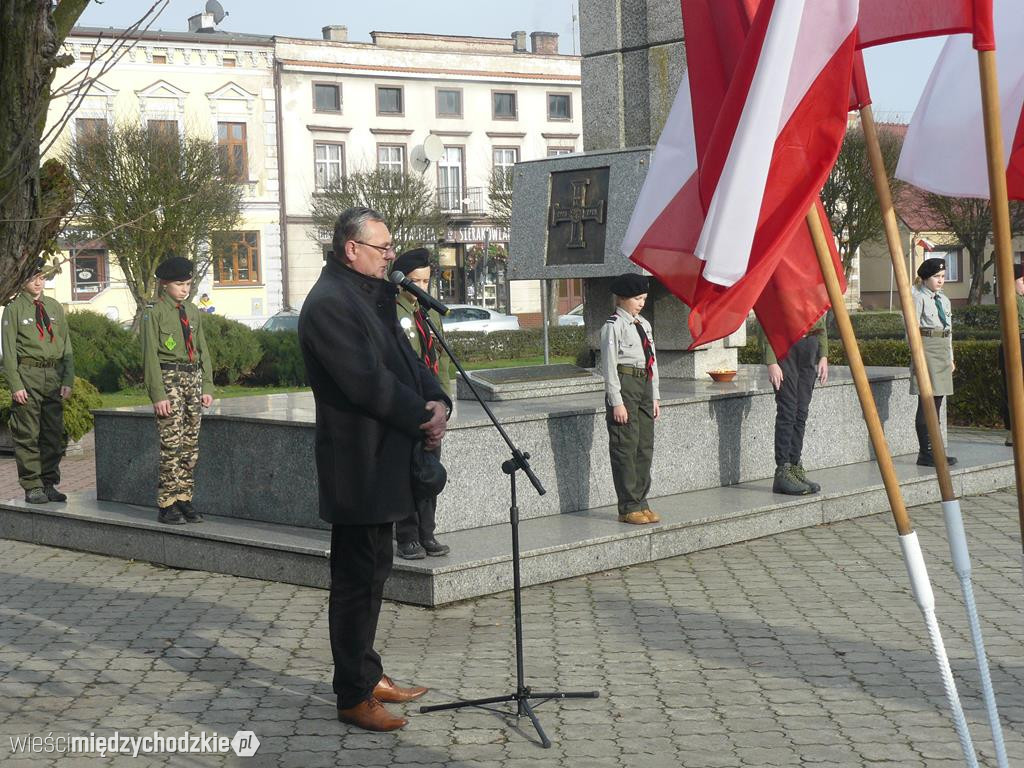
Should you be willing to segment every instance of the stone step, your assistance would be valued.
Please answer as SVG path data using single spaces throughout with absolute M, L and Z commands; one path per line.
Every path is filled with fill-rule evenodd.
M 651 503 L 663 519 L 658 525 L 633 526 L 617 523 L 614 506 L 523 520 L 520 526 L 522 579 L 526 586 L 655 560 L 791 530 L 882 512 L 889 508 L 876 464 L 864 462 L 809 473 L 823 488 L 822 494 L 790 498 L 772 493 L 770 478 L 657 498 Z M 209 515 L 204 523 L 170 527 L 156 522 L 153 508 L 96 500 L 95 494 L 70 494 L 68 504 L 29 505 L 17 498 L 0 503 L 0 537 L 157 563 L 176 568 L 195 569 L 325 588 L 328 584 L 329 531 Z M 432 606 L 504 591 L 512 587 L 510 527 L 506 523 L 447 533 L 442 538 L 452 549 L 450 556 L 413 561 L 397 559 L 385 595 L 395 601 Z M 1013 485 L 1012 450 L 996 443 L 953 440 L 948 449 L 961 460 L 953 469 L 954 487 L 960 497 Z M 916 454 L 896 457 L 895 463 L 908 507 L 940 498 L 932 469 L 915 466 Z M 518 484 L 519 498 L 535 492 L 523 478 Z M 495 487 L 494 504 L 507 504 L 507 496 Z

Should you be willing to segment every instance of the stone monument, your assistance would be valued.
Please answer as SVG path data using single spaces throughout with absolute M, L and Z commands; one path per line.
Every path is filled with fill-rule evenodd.
M 597 350 L 601 327 L 612 310 L 611 278 L 625 271 L 642 271 L 618 251 L 649 166 L 652 153 L 685 70 L 680 3 L 676 0 L 580 0 L 584 153 L 522 163 L 516 166 L 509 261 L 510 279 L 583 278 L 587 342 Z M 744 328 L 723 340 L 687 352 L 693 340 L 687 325 L 689 309 L 659 284 L 654 283 L 644 312 L 654 327 L 661 374 L 667 378 L 704 378 L 708 370 L 737 368 L 737 347 L 745 345 Z

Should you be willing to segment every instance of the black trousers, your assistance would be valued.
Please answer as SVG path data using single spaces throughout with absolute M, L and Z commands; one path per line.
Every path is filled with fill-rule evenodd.
M 922 400 L 919 396 L 915 420 L 915 427 L 919 443 L 919 453 L 926 455 L 932 455 L 931 443 L 929 438 L 925 416 L 925 412 L 922 406 Z M 944 396 L 934 396 L 935 413 L 939 415 Z
M 1001 376 L 1000 377 L 1003 397 L 1001 407 L 1004 424 L 1005 429 L 1009 431 L 1011 427 L 1009 404 L 1009 391 L 1007 385 L 1007 375 L 1004 348 L 1002 343 L 1000 343 L 998 354 L 999 367 Z M 1022 355 L 1024 358 L 1024 335 L 1020 335 L 1020 340 Z
M 395 524 L 396 538 L 399 544 L 427 541 L 434 538 L 436 523 L 436 514 L 437 496 L 417 500 L 412 514 Z M 440 459 L 441 448 L 439 447 L 431 452 Z
M 817 335 L 808 335 L 792 346 L 786 356 L 779 364 L 783 373 L 783 381 L 776 393 L 775 454 L 776 465 L 800 463 L 806 423 L 817 373 L 819 342 Z
M 373 648 L 383 596 L 384 585 L 391 571 L 393 558 L 392 523 L 374 525 L 332 525 L 330 564 L 329 629 L 331 647 L 335 667 L 333 687 L 338 699 L 338 708 L 351 708 L 367 698 L 381 678 L 383 671 L 380 655 Z

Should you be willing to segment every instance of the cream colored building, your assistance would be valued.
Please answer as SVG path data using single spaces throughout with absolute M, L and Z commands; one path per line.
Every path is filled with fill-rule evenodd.
M 241 220 L 219 251 L 212 254 L 212 266 L 198 288 L 209 295 L 216 312 L 255 326 L 280 309 L 283 301 L 276 100 L 274 88 L 274 50 L 272 37 L 211 32 L 148 32 L 92 86 L 74 111 L 56 148 L 77 132 L 120 121 L 132 121 L 174 129 L 180 134 L 199 134 L 224 145 L 238 167 L 244 188 Z M 47 289 L 72 311 L 92 310 L 120 321 L 131 320 L 136 309 L 114 257 L 101 242 L 92 242 L 72 225 L 65 239 L 65 265 Z M 77 27 L 66 41 L 65 49 L 75 62 L 59 74 L 64 80 L 78 76 L 91 64 L 96 73 L 112 31 Z M 51 125 L 69 108 L 68 98 L 58 98 L 50 106 Z
M 442 267 L 440 294 L 446 301 L 474 303 L 504 310 L 526 315 L 541 312 L 538 282 L 512 283 L 506 296 L 503 264 L 493 259 L 475 268 L 473 254 L 482 252 L 485 243 L 507 250 L 508 233 L 489 217 L 488 185 L 493 168 L 511 167 L 515 162 L 581 150 L 580 59 L 557 53 L 557 35 L 536 32 L 528 37 L 523 31 L 502 39 L 373 32 L 371 42 L 349 42 L 344 26 L 324 27 L 322 40 L 277 38 L 276 52 L 280 68 L 287 293 L 289 305 L 298 307 L 321 271 L 329 244 L 329 234 L 313 232 L 309 203 L 317 190 L 356 170 L 383 167 L 423 174 L 434 187 L 448 223 L 446 237 L 437 245 Z M 435 163 L 424 158 L 424 140 L 436 135 L 443 150 Z

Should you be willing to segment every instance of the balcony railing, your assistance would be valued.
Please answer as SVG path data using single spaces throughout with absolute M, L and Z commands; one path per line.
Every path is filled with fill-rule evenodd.
M 437 191 L 438 206 L 443 213 L 450 214 L 487 214 L 489 210 L 489 202 L 488 189 L 484 187 L 472 187 L 464 189 L 457 187 L 440 187 Z

